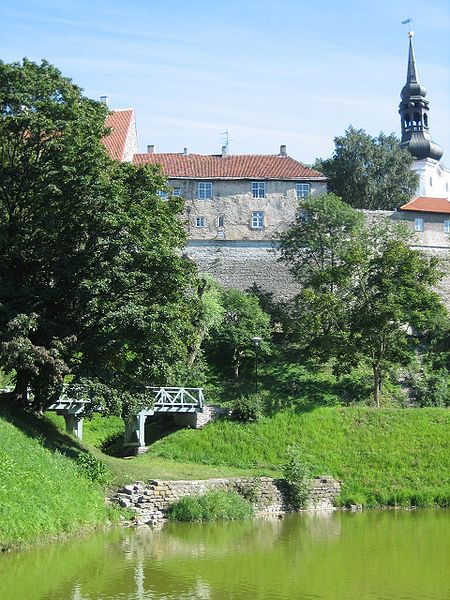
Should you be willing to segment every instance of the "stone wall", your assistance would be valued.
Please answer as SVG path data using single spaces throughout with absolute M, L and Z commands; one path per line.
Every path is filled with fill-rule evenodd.
M 252 198 L 252 180 L 212 179 L 213 197 L 209 199 L 199 199 L 197 191 L 199 180 L 191 179 L 168 179 L 169 186 L 180 190 L 180 195 L 185 199 L 185 210 L 186 224 L 189 238 L 194 240 L 213 240 L 217 238 L 228 240 L 271 240 L 279 231 L 283 231 L 294 221 L 298 206 L 298 200 L 296 192 L 296 183 L 310 183 L 312 196 L 326 193 L 326 182 L 313 179 L 297 180 L 263 180 L 266 186 L 265 198 Z M 252 215 L 253 211 L 261 211 L 263 215 L 263 227 L 252 227 Z M 204 223 L 202 227 L 196 226 L 196 217 L 203 217 Z M 219 217 L 223 217 L 223 224 L 219 224 Z
M 147 483 L 140 482 L 122 487 L 111 500 L 125 507 L 132 509 L 136 513 L 135 520 L 136 525 L 154 525 L 164 521 L 170 505 L 184 496 L 204 494 L 208 491 L 218 489 L 237 492 L 252 501 L 257 512 L 261 514 L 281 514 L 292 510 L 288 501 L 286 483 L 282 480 L 265 477 L 259 478 L 237 478 L 198 480 L 174 481 L 151 480 Z M 310 499 L 306 510 L 333 510 L 336 499 L 340 492 L 341 484 L 330 476 L 313 478 Z
M 295 295 L 300 288 L 293 280 L 287 266 L 283 263 L 278 262 L 279 253 L 270 242 L 208 242 L 202 243 L 190 241 L 184 253 L 199 266 L 199 271 L 209 273 L 224 286 L 244 290 L 255 284 L 261 288 L 274 294 L 277 299 L 286 299 Z

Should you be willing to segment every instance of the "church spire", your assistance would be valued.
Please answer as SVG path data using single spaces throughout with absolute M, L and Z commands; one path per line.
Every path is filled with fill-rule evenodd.
M 429 102 L 425 99 L 426 93 L 426 89 L 419 82 L 413 43 L 413 31 L 408 32 L 409 40 L 409 50 L 407 74 L 407 81 L 401 92 L 401 101 L 399 107 L 399 111 L 401 118 L 401 146 L 409 150 L 412 155 L 419 160 L 431 158 L 439 161 L 442 156 L 443 152 L 441 147 L 433 141 L 429 132 L 428 121 Z

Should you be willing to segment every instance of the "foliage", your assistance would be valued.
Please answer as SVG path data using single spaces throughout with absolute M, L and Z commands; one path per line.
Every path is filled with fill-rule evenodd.
M 112 474 L 103 462 L 87 452 L 85 453 L 80 453 L 76 460 L 81 472 L 93 482 L 105 485 L 111 481 Z
M 411 398 L 416 404 L 423 407 L 428 406 L 433 406 L 450 407 L 450 375 L 447 369 L 443 368 L 432 370 L 425 368 L 421 373 L 408 376 L 407 383 L 409 385 Z
M 232 403 L 230 407 L 232 412 L 231 415 L 233 419 L 242 422 L 255 422 L 261 419 L 265 411 L 265 402 L 262 393 L 242 395 L 236 398 Z
M 436 259 L 426 257 L 409 247 L 407 235 L 403 227 L 384 222 L 363 226 L 359 213 L 332 195 L 323 196 L 323 208 L 319 209 L 320 199 L 309 201 L 302 205 L 305 212 L 281 238 L 282 260 L 286 261 L 303 288 L 289 307 L 290 325 L 287 331 L 292 343 L 324 362 L 335 356 L 335 369 L 339 374 L 366 362 L 372 368 L 374 404 L 379 406 L 382 379 L 393 364 L 406 364 L 412 357 L 419 341 L 430 339 L 447 324 L 446 311 L 433 288 L 441 277 Z
M 262 340 L 258 348 L 258 355 L 263 356 L 270 352 L 269 342 L 271 333 L 269 316 L 262 310 L 256 297 L 236 289 L 228 289 L 222 291 L 221 302 L 224 312 L 223 318 L 219 325 L 215 327 L 208 345 L 209 353 L 213 355 L 220 364 L 225 364 L 232 367 L 235 378 L 239 379 L 240 369 L 243 359 L 255 357 L 255 349 L 252 338 L 261 336 Z
M 108 108 L 83 96 L 80 89 L 44 60 L 40 65 L 24 59 L 23 63 L 0 64 L 0 289 L 0 365 L 6 370 L 16 370 L 15 397 L 25 399 L 29 386 L 34 391 L 37 408 L 42 409 L 60 389 L 67 373 L 72 373 L 74 385 L 82 383 L 86 392 L 104 411 L 127 412 L 134 410 L 144 385 L 174 381 L 186 361 L 194 334 L 191 322 L 196 310 L 195 267 L 175 251 L 186 243 L 184 228 L 178 217 L 183 207 L 179 198 L 160 199 L 156 192 L 166 184 L 157 167 L 147 166 L 140 168 L 110 160 L 100 140 L 109 133 L 103 128 Z
M 303 460 L 301 451 L 298 445 L 288 446 L 286 451 L 287 459 L 286 463 L 282 467 L 283 476 L 288 485 L 289 499 L 291 506 L 296 509 L 304 509 L 307 505 L 311 491 L 311 467 Z
M 231 491 L 214 490 L 208 492 L 203 495 L 187 496 L 180 499 L 169 507 L 168 516 L 170 520 L 179 521 L 195 522 L 224 521 L 247 519 L 253 517 L 253 509 L 250 502 L 235 492 Z
M 198 300 L 195 314 L 192 319 L 196 334 L 189 349 L 189 366 L 191 379 L 193 374 L 192 372 L 194 363 L 201 353 L 201 345 L 205 339 L 209 339 L 213 330 L 219 327 L 224 317 L 224 309 L 221 302 L 221 290 L 219 284 L 209 275 L 204 273 L 198 278 L 197 294 Z
M 289 229 L 280 236 L 281 260 L 287 263 L 294 276 L 302 285 L 323 291 L 333 291 L 339 283 L 344 282 L 350 277 L 354 251 L 354 239 L 363 226 L 363 215 L 342 202 L 340 198 L 331 193 L 322 196 L 306 198 L 300 201 L 298 213 L 294 223 Z
M 358 130 L 350 126 L 343 136 L 335 138 L 335 150 L 332 157 L 326 160 L 320 159 L 316 162 L 315 167 L 329 178 L 328 185 L 329 190 L 337 194 L 347 203 L 356 208 L 376 210 L 384 209 L 394 210 L 411 199 L 417 187 L 418 181 L 417 175 L 410 169 L 414 159 L 408 151 L 400 147 L 399 141 L 394 134 L 388 136 L 382 133 L 377 137 L 372 137 L 363 130 Z

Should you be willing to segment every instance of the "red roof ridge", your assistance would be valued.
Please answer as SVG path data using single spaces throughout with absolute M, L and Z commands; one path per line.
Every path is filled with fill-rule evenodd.
M 445 197 L 430 197 L 420 196 L 401 206 L 399 210 L 421 212 L 428 212 L 450 214 L 450 200 Z
M 138 153 L 134 155 L 133 163 L 138 165 L 147 164 L 161 164 L 164 175 L 176 178 L 209 179 L 283 179 L 287 180 L 298 179 L 327 179 L 323 174 L 307 166 L 292 157 L 276 154 L 229 154 L 224 156 L 220 154 L 207 155 L 192 153 L 188 154 L 181 153 Z

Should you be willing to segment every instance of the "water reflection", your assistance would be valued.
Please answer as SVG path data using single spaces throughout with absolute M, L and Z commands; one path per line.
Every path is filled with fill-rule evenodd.
M 224 600 L 234 599 L 307 600 L 311 599 L 332 600 L 398 599 L 407 600 L 450 600 L 450 511 L 387 512 L 353 513 L 290 515 L 282 519 L 259 520 L 240 523 L 199 525 L 169 524 L 160 530 L 143 529 L 113 532 L 17 554 L 0 556 L 0 600 L 44 600 Z

